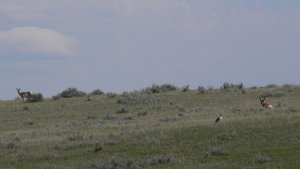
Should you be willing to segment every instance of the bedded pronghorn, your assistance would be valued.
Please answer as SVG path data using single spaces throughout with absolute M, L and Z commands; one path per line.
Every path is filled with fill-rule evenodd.
M 217 123 L 221 120 L 223 119 L 222 114 L 220 114 L 218 118 L 217 116 L 217 120 L 216 118 L 215 123 Z
M 271 108 L 272 110 L 273 106 L 271 103 L 267 102 L 265 102 L 265 96 L 259 96 L 260 101 L 262 106 L 265 108 Z
M 21 92 L 20 89 L 21 88 L 16 88 L 18 93 L 22 99 L 24 103 L 24 99 L 27 99 L 33 96 L 31 95 L 34 94 L 30 91 Z

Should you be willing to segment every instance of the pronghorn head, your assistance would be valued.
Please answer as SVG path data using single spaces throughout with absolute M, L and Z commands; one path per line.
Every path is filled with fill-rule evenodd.
M 223 119 L 222 114 L 221 113 L 219 117 L 221 121 L 222 118 Z
M 265 100 L 265 96 L 260 95 L 259 97 L 261 104 L 263 104 Z
M 264 108 L 271 108 L 272 110 L 273 107 L 271 103 L 265 102 L 265 96 L 260 95 L 259 97 L 261 104 Z
M 217 116 L 217 120 L 216 118 L 215 123 L 217 123 L 221 120 L 223 119 L 222 114 L 220 114 L 218 118 Z

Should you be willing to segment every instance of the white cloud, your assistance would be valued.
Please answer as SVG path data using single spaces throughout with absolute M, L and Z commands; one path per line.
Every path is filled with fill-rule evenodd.
M 56 55 L 63 56 L 67 56 L 72 54 L 77 41 L 73 38 L 65 35 L 61 33 L 50 29 L 46 29 L 37 27 L 18 27 L 12 29 L 8 31 L 0 32 L 0 53 L 7 53 L 20 52 L 38 54 Z

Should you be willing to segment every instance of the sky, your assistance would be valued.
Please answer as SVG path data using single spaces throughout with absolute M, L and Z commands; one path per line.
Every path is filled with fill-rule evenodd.
M 51 97 L 70 87 L 87 92 L 99 89 L 105 92 L 120 92 L 138 90 L 156 84 L 172 84 L 178 87 L 182 87 L 189 84 L 192 89 L 199 86 L 210 87 L 220 87 L 224 82 L 235 83 L 242 83 L 246 86 L 263 86 L 269 84 L 300 84 L 300 0 L 157 0 L 12 0 L 0 0 L 0 66 L 1 90 L 0 99 L 13 99 L 17 97 L 16 88 L 42 93 L 44 97 Z

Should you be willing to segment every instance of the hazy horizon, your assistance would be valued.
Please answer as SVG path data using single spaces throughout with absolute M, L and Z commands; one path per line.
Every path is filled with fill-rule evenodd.
M 242 83 L 246 86 L 264 86 L 270 84 L 300 84 L 299 74 L 300 70 L 300 49 L 298 45 L 300 41 L 300 1 L 292 0 L 237 0 L 227 1 L 205 0 L 91 0 L 82 1 L 76 0 L 71 1 L 65 0 L 34 0 L 20 1 L 16 0 L 0 1 L 0 52 L 1 60 L 0 65 L 1 89 L 0 99 L 14 99 L 17 95 L 16 88 L 42 93 L 44 97 L 51 97 L 68 88 L 73 87 L 86 92 L 99 89 L 105 92 L 119 92 L 138 90 L 156 84 L 170 84 L 180 87 L 190 84 L 191 88 L 214 86 L 218 89 L 224 82 L 235 83 Z

